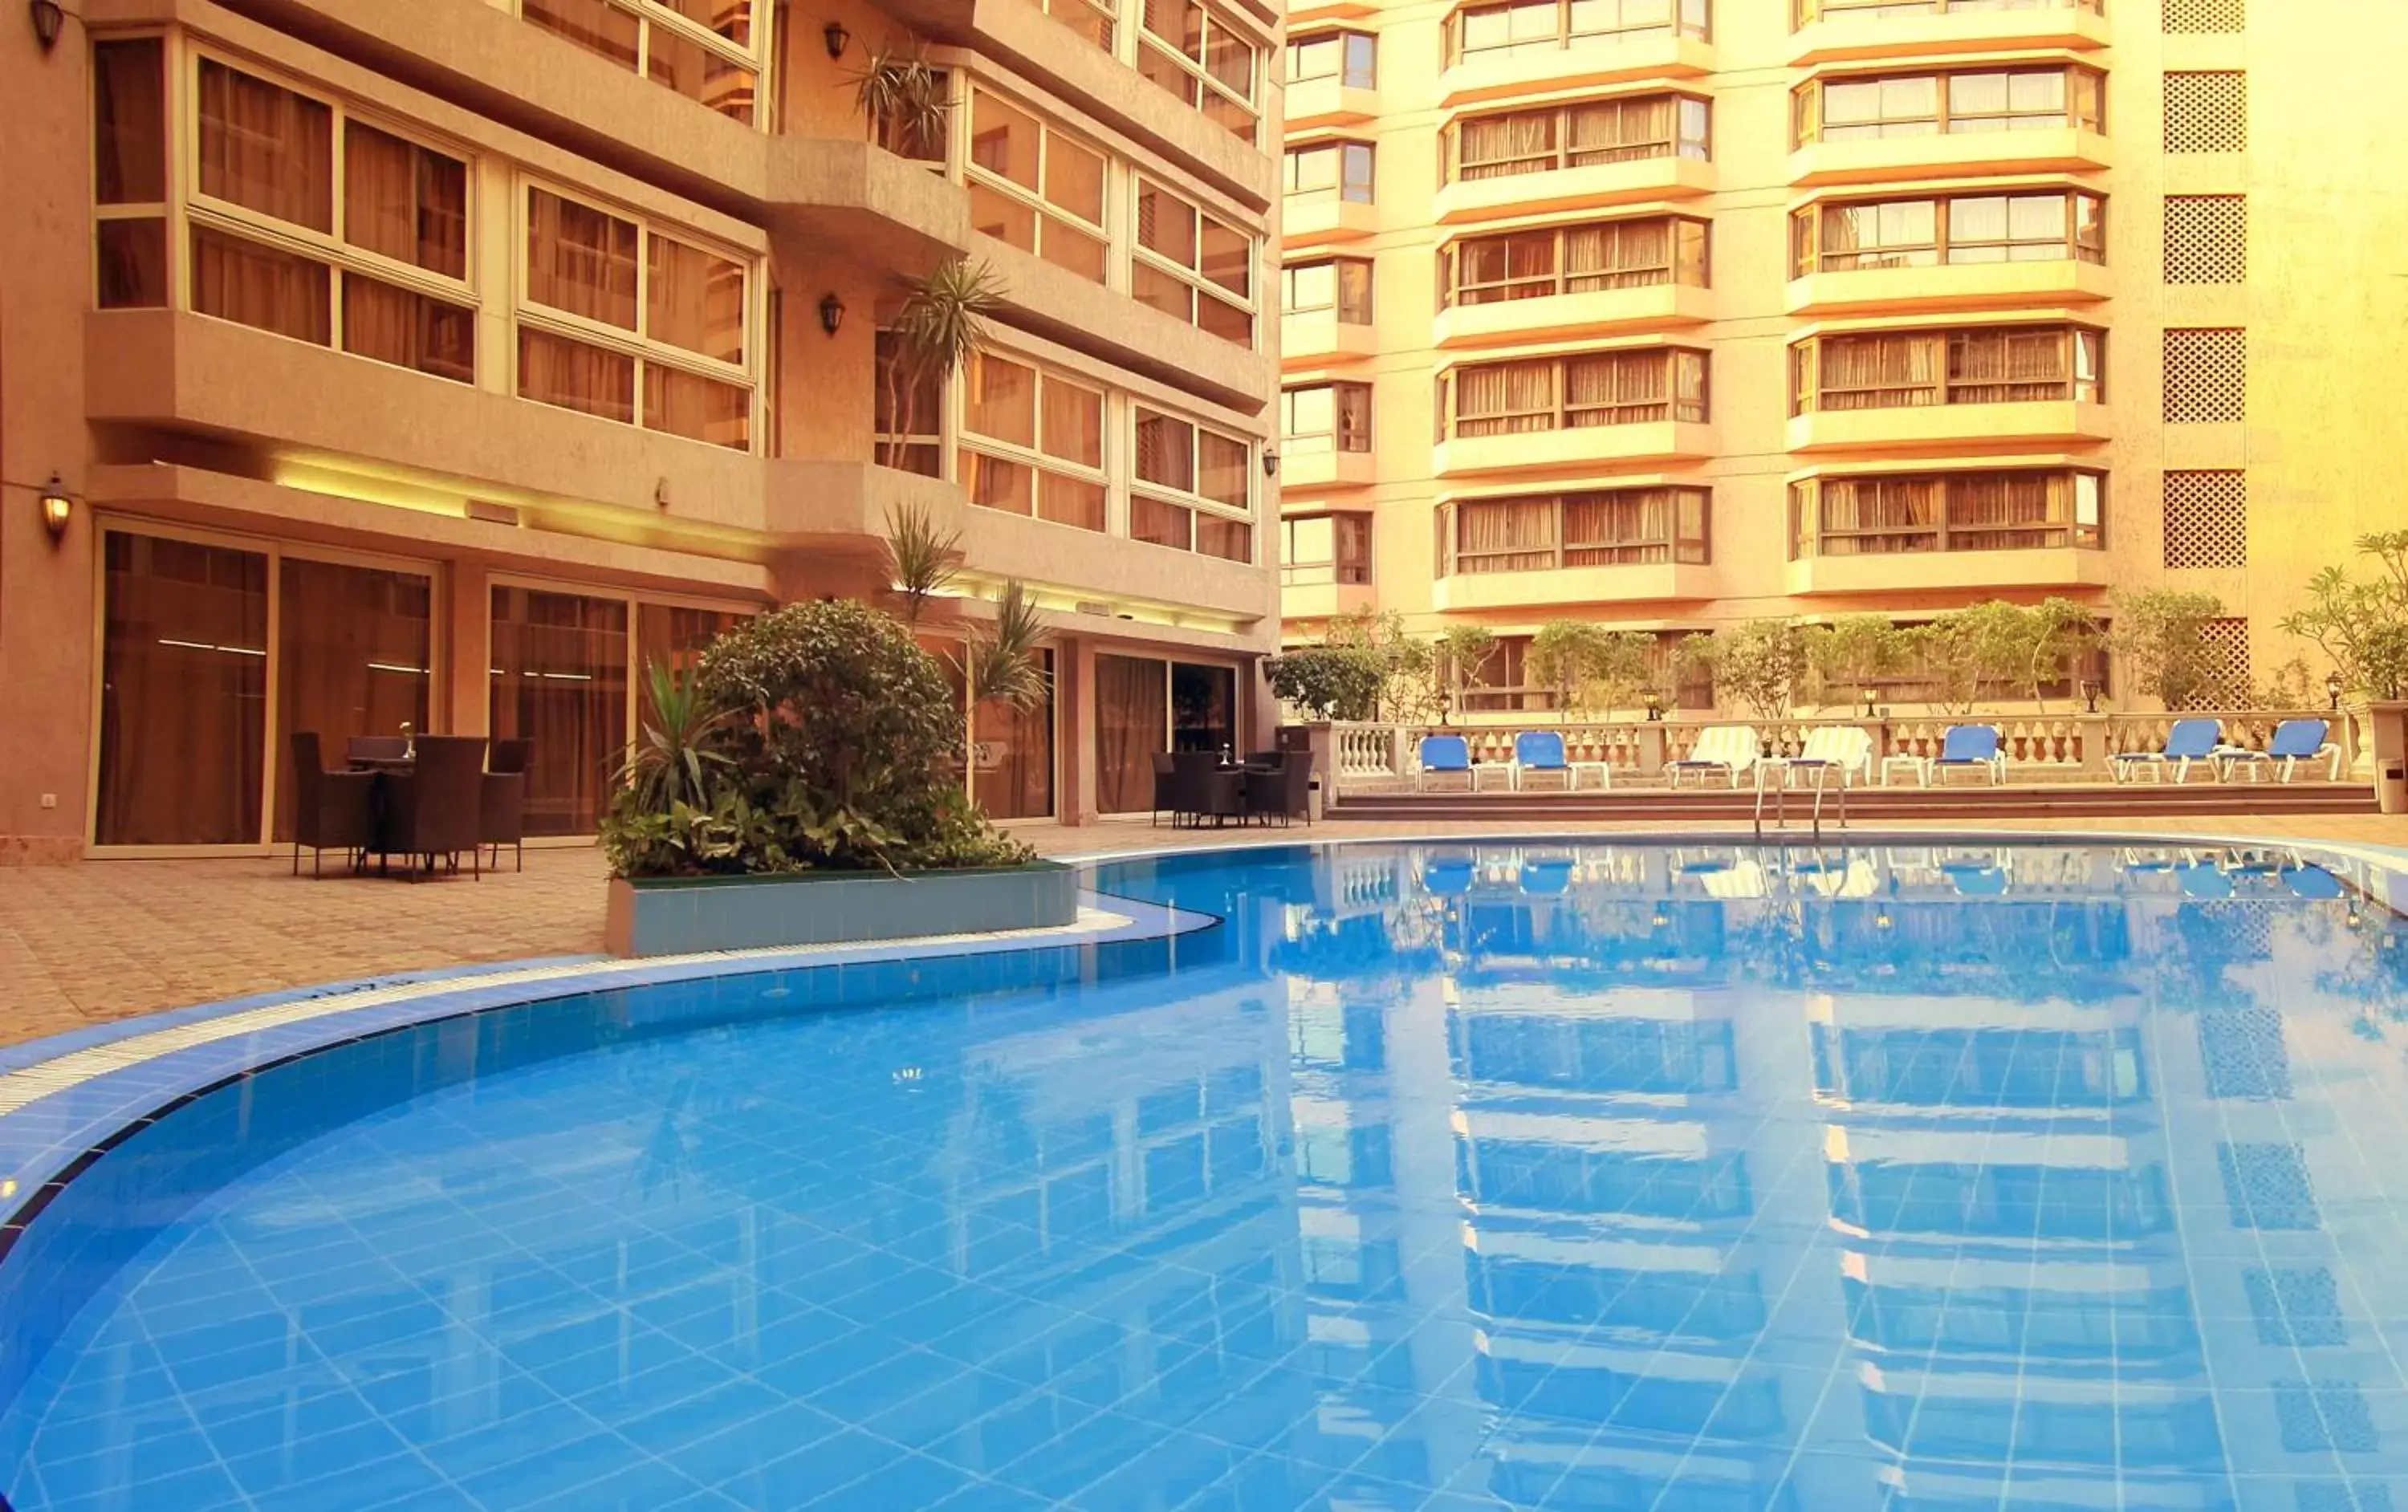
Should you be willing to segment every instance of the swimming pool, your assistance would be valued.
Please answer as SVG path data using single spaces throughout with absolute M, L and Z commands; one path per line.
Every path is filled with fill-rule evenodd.
M 1220 926 L 1172 937 L 597 991 L 399 1030 L 295 1060 L 193 1101 L 136 1132 L 70 1182 L 0 1262 L 8 1348 L 0 1378 L 0 1483 L 18 1512 L 79 1509 L 1226 1508 L 2212 1508 L 2388 1512 L 2408 1478 L 2408 949 L 2400 920 L 2287 854 L 2212 849 L 1672 847 L 1528 842 L 1274 849 L 1099 866 L 1096 890 L 1220 916 Z

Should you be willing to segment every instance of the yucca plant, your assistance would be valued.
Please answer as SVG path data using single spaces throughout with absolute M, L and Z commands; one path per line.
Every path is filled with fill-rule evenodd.
M 718 748 L 732 723 L 732 711 L 720 706 L 702 692 L 698 673 L 690 671 L 681 676 L 657 660 L 646 662 L 647 716 L 620 774 L 646 812 L 666 813 L 681 802 L 696 808 L 709 808 L 708 774 L 733 764 Z
M 970 645 L 968 673 L 971 687 L 980 702 L 994 701 L 1025 710 L 1043 704 L 1051 688 L 1039 652 L 1049 627 L 1019 580 L 1007 580 L 998 598 L 994 624 L 975 635 Z
M 941 156 L 952 108 L 948 78 L 916 49 L 907 54 L 890 47 L 875 50 L 853 76 L 856 107 L 869 123 L 877 144 L 906 157 Z
M 922 619 L 928 600 L 943 591 L 954 578 L 963 561 L 958 530 L 940 530 L 925 507 L 916 505 L 905 505 L 888 509 L 882 550 L 888 586 L 903 599 L 906 621 L 916 626 Z
M 896 464 L 908 437 L 918 434 L 918 409 L 923 391 L 942 393 L 952 377 L 987 345 L 987 322 L 1001 307 L 1001 283 L 989 266 L 955 259 L 942 264 L 913 285 L 890 323 L 894 351 L 883 377 L 887 389 L 887 413 L 894 418 L 894 435 L 885 444 L 887 465 Z

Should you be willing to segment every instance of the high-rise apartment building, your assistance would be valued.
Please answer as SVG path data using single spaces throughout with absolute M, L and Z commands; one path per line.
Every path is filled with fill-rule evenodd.
M 1521 677 L 1522 636 L 1559 617 L 1673 635 L 1751 617 L 1884 613 L 1904 622 L 1981 598 L 2068 595 L 2102 607 L 2111 588 L 2160 584 L 2217 593 L 2229 671 L 2260 679 L 2305 649 L 2274 628 L 2319 566 L 2346 560 L 2358 535 L 2408 523 L 2392 471 L 2408 312 L 2408 198 L 2376 193 L 2400 136 L 2396 82 L 2408 37 L 2390 7 L 2358 0 L 2316 12 L 2244 0 L 1555 0 L 1393 5 L 1311 0 L 1289 10 L 1282 486 L 1288 638 L 1310 639 L 1328 615 L 1375 604 L 1425 631 L 1473 621 L 1502 637 L 1478 706 L 1515 713 L 1549 706 Z
M 960 635 L 1009 578 L 1025 581 L 1052 623 L 1050 708 L 969 712 L 965 781 L 996 816 L 1081 819 L 1149 805 L 1153 751 L 1255 741 L 1256 661 L 1276 643 L 1275 533 L 1262 522 L 1274 401 L 1279 11 L 1272 0 L 966 2 L 757 0 L 11 0 L 0 21 L 10 206 L 0 241 L 0 853 L 40 861 L 177 848 L 260 848 L 288 834 L 298 733 L 324 740 L 425 730 L 531 737 L 530 830 L 590 834 L 640 706 L 643 665 L 682 660 L 734 619 L 786 601 L 882 592 L 884 521 L 915 505 L 961 535 L 967 559 L 943 635 Z M 990 266 L 1003 293 L 990 348 L 936 394 L 881 382 L 882 322 L 914 280 L 957 258 Z M 855 79 L 876 61 L 920 58 L 939 72 L 951 105 L 937 126 L 863 119 Z

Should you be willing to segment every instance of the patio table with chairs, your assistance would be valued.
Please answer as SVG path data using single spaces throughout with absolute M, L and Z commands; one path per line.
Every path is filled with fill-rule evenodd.
M 373 855 L 382 875 L 395 855 L 423 863 L 404 870 L 412 879 L 433 874 L 439 860 L 456 874 L 463 851 L 470 856 L 472 876 L 481 877 L 485 849 L 512 848 L 517 866 L 523 868 L 524 800 L 532 741 L 460 735 L 352 736 L 347 740 L 343 767 L 327 767 L 323 737 L 316 732 L 297 732 L 291 737 L 295 786 L 293 871 L 297 875 L 301 849 L 312 849 L 312 877 L 322 876 L 324 850 L 343 850 L 356 876 Z
M 1310 753 L 1272 750 L 1250 753 L 1241 763 L 1217 752 L 1156 752 L 1154 757 L 1154 821 L 1168 811 L 1175 827 L 1211 820 L 1216 827 L 1234 818 L 1242 823 L 1277 819 L 1283 827 L 1300 815 L 1311 824 L 1311 795 L 1315 783 Z

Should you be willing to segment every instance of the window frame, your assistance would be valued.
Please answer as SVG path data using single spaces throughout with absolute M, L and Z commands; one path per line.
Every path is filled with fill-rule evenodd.
M 1115 174 L 1113 154 L 1082 140 L 1077 134 L 1054 123 L 1043 113 L 996 91 L 983 79 L 973 78 L 960 107 L 964 135 L 960 158 L 963 187 L 986 189 L 1033 213 L 1039 225 L 1034 247 L 1020 250 L 1084 279 L 1084 273 L 1048 255 L 1044 223 L 1049 219 L 1064 221 L 1071 232 L 1090 237 L 1102 248 L 1102 271 L 1093 281 L 1099 288 L 1109 288 L 1117 248 L 1112 235 Z M 1033 122 L 1039 131 L 1036 169 L 1039 187 L 1036 191 L 975 161 L 977 106 L 982 95 Z M 1101 197 L 1098 221 L 1087 222 L 1077 212 L 1054 203 L 1045 193 L 1055 136 L 1061 136 L 1072 150 L 1089 154 L 1099 162 Z
M 766 282 L 764 259 L 683 224 L 618 205 L 522 165 L 511 174 L 514 263 L 508 392 L 523 400 L 741 454 L 760 455 L 763 449 L 765 385 L 761 376 L 767 343 L 761 315 Z M 529 291 L 533 275 L 532 195 L 543 193 L 614 219 L 633 221 L 638 228 L 635 304 L 638 326 L 634 331 L 535 301 Z M 734 264 L 743 275 L 743 364 L 730 364 L 650 335 L 651 241 L 656 235 Z M 529 328 L 562 338 L 609 349 L 637 361 L 633 416 L 625 422 L 523 394 L 518 333 Z M 647 362 L 747 391 L 750 399 L 746 447 L 738 449 L 646 425 L 645 366 Z
M 1197 419 L 1194 415 L 1132 395 L 1127 407 L 1128 419 L 1125 430 L 1130 445 L 1127 487 L 1131 500 L 1140 497 L 1189 511 L 1188 543 L 1182 548 L 1143 539 L 1128 530 L 1130 540 L 1204 556 L 1218 554 L 1197 549 L 1195 518 L 1199 514 L 1245 524 L 1249 532 L 1249 552 L 1242 564 L 1251 565 L 1259 560 L 1261 543 L 1256 516 L 1262 494 L 1257 477 L 1260 455 L 1258 439 Z M 1142 449 L 1137 443 L 1138 427 L 1148 414 L 1188 425 L 1191 435 L 1191 469 L 1200 483 L 1202 473 L 1202 435 L 1208 432 L 1243 446 L 1245 460 L 1240 471 L 1245 483 L 1247 504 L 1240 509 L 1196 491 L 1143 478 L 1139 472 Z
M 1961 11 L 1996 11 L 1995 0 L 1793 0 L 1792 33 L 1822 20 L 1841 21 L 1860 17 L 1883 21 L 1900 16 L 1924 17 L 1953 14 Z M 2042 0 L 2057 8 L 2082 9 L 2097 14 L 2103 13 L 2103 0 Z
M 1337 323 L 1369 327 L 1375 322 L 1376 307 L 1373 292 L 1374 259 L 1333 254 L 1282 264 L 1282 310 L 1283 316 L 1316 317 L 1327 311 Z M 1329 303 L 1300 304 L 1294 292 L 1295 274 L 1312 269 L 1329 268 L 1333 291 Z M 1350 303 L 1345 294 L 1345 273 L 1350 266 L 1361 269 L 1362 297 L 1359 303 L 1359 315 L 1349 315 Z
M 1376 204 L 1377 156 L 1375 144 L 1355 138 L 1337 137 L 1287 145 L 1283 155 L 1283 201 L 1313 204 L 1326 199 L 1336 203 Z M 1335 164 L 1329 185 L 1300 188 L 1294 186 L 1297 164 L 1317 153 L 1330 154 Z M 1348 169 L 1358 152 L 1365 170 L 1361 179 L 1363 193 L 1359 198 L 1349 193 L 1355 181 Z
M 1372 515 L 1366 511 L 1321 510 L 1281 517 L 1281 586 L 1365 586 L 1373 583 Z M 1327 559 L 1304 560 L 1297 551 L 1297 526 L 1327 521 L 1332 543 Z M 1350 555 L 1347 547 L 1351 523 L 1360 547 L 1359 555 Z
M 1536 571 L 1582 570 L 1627 566 L 1711 565 L 1714 492 L 1711 487 L 1684 484 L 1654 484 L 1524 494 L 1506 494 L 1449 499 L 1440 505 L 1440 576 L 1487 576 Z M 1572 542 L 1569 529 L 1572 505 L 1656 493 L 1666 494 L 1669 529 L 1658 536 L 1641 535 Z M 1545 546 L 1466 551 L 1461 535 L 1466 506 L 1547 505 L 1551 524 Z M 1542 566 L 1484 567 L 1465 572 L 1463 562 L 1536 555 L 1543 549 L 1553 559 Z M 1575 552 L 1645 552 L 1660 549 L 1662 556 L 1574 562 Z M 1698 528 L 1693 535 L 1683 531 L 1684 506 L 1696 505 Z
M 1283 80 L 1287 86 L 1335 78 L 1342 89 L 1376 90 L 1377 86 L 1377 33 L 1341 26 L 1317 29 L 1288 36 L 1285 43 Z M 1336 67 L 1318 73 L 1297 73 L 1297 61 L 1302 50 L 1318 43 L 1336 42 L 1339 61 Z M 1353 49 L 1357 41 L 1366 44 L 1371 56 L 1358 70 Z
M 1205 326 L 1197 317 L 1201 307 L 1196 301 L 1211 297 L 1244 315 L 1249 337 L 1242 343 L 1230 343 L 1249 352 L 1257 349 L 1262 304 L 1259 297 L 1261 249 L 1260 238 L 1232 220 L 1215 213 L 1154 177 L 1140 171 L 1131 174 L 1128 220 L 1130 298 L 1135 299 L 1136 272 L 1140 264 L 1167 274 L 1189 287 L 1191 307 L 1185 322 L 1200 332 L 1228 340 Z M 1143 193 L 1150 189 L 1185 207 L 1196 217 L 1196 266 L 1185 266 L 1143 243 L 1139 222 Z M 1204 225 L 1209 221 L 1242 238 L 1246 248 L 1247 292 L 1242 298 L 1203 273 Z
M 2106 330 L 2081 322 L 2040 322 L 1828 332 L 1790 344 L 1791 416 L 2006 403 L 2100 403 L 2106 401 Z M 1925 343 L 1933 347 L 1930 383 L 1861 383 L 1835 389 L 1829 384 L 1823 349 L 1828 342 L 1867 340 Z M 2057 379 L 1960 378 L 1953 372 L 1958 342 L 1987 335 L 2006 339 L 2038 335 L 2056 337 L 2061 378 Z M 2063 390 L 2059 393 L 2015 399 L 1960 397 L 1960 392 L 2006 388 L 2035 388 L 2053 381 Z M 1890 403 L 1831 406 L 1829 395 L 1886 394 L 1906 395 Z
M 747 0 L 748 42 L 739 44 L 657 0 L 599 0 L 606 7 L 625 13 L 638 23 L 637 50 L 631 71 L 638 78 L 732 121 L 738 118 L 705 100 L 682 93 L 652 74 L 653 27 L 665 27 L 672 36 L 719 57 L 724 64 L 752 75 L 752 90 L 748 121 L 738 121 L 754 130 L 768 131 L 772 99 L 769 35 L 775 28 L 776 0 Z M 510 0 L 509 11 L 516 19 L 586 53 L 615 64 L 615 59 L 524 17 L 525 0 Z
M 1284 387 L 1282 391 L 1280 444 L 1283 458 L 1327 455 L 1369 455 L 1373 447 L 1372 384 L 1360 380 L 1326 379 Z M 1302 394 L 1326 392 L 1329 394 L 1330 428 L 1326 431 L 1298 432 L 1294 429 L 1296 401 Z M 1355 418 L 1349 421 L 1349 401 L 1360 406 Z M 1326 445 L 1311 444 L 1326 440 Z
M 1791 212 L 1791 278 L 1796 278 L 1824 272 L 1889 271 L 1903 267 L 1986 266 L 2008 263 L 2070 261 L 2107 266 L 2109 196 L 2077 186 L 2045 189 L 1914 194 L 1820 201 Z M 1880 209 L 1888 205 L 1930 204 L 1933 207 L 1934 236 L 1930 242 L 1885 243 L 1836 251 L 1828 248 L 1828 219 L 1834 212 Z M 2067 231 L 2058 243 L 2064 254 L 2057 258 L 1959 259 L 1952 255 L 1961 247 L 2028 248 L 2053 245 L 2039 238 L 2015 238 L 2012 234 L 2013 203 L 2016 201 L 2058 198 L 2064 202 Z M 2007 202 L 2011 234 L 2002 241 L 1985 238 L 1959 240 L 1955 235 L 1953 207 L 1958 201 L 2001 200 Z M 1833 257 L 1878 257 L 1928 250 L 1933 260 L 1841 267 L 1827 265 Z M 2097 233 L 2095 249 L 2084 240 L 2083 207 L 2089 205 Z
M 1647 270 L 1626 268 L 1576 274 L 1567 271 L 1566 240 L 1572 234 L 1611 227 L 1666 223 L 1670 254 L 1661 280 L 1617 286 L 1621 289 L 1671 286 L 1712 288 L 1712 222 L 1704 217 L 1667 212 L 1456 236 L 1440 247 L 1440 308 L 1469 307 L 1570 293 L 1617 292 L 1616 288 L 1573 290 L 1568 286 L 1575 278 L 1588 278 Z M 1552 268 L 1546 275 L 1508 276 L 1501 279 L 1469 285 L 1473 291 L 1510 290 L 1545 282 L 1545 292 L 1465 301 L 1465 251 L 1478 245 L 1541 235 L 1550 237 Z M 1698 229 L 1698 281 L 1682 278 L 1681 227 L 1684 224 Z
M 1710 423 L 1712 419 L 1712 362 L 1708 349 L 1675 344 L 1564 353 L 1539 357 L 1455 364 L 1440 372 L 1439 441 L 1649 423 Z M 1660 407 L 1658 404 L 1641 405 L 1624 402 L 1573 406 L 1567 399 L 1569 364 L 1579 362 L 1648 355 L 1661 357 L 1665 369 L 1663 416 L 1603 421 L 1579 427 L 1565 423 L 1573 413 Z M 1459 408 L 1462 375 L 1470 371 L 1542 365 L 1549 369 L 1550 403 L 1542 407 L 1506 409 L 1473 417 L 1474 422 L 1550 417 L 1553 424 L 1465 432 Z M 1694 416 L 1683 416 L 1677 364 L 1685 357 L 1698 364 L 1698 398 Z
M 952 398 L 951 476 L 963 490 L 963 497 L 971 506 L 1094 535 L 1111 535 L 1112 509 L 1111 392 L 1101 384 L 1081 380 L 1020 353 L 982 349 L 965 364 L 958 380 L 946 386 Z M 1002 362 L 1027 370 L 1034 376 L 1030 400 L 1034 440 L 1026 445 L 974 430 L 969 423 L 969 397 L 973 367 L 985 361 Z M 1098 463 L 1094 466 L 1044 450 L 1045 396 L 1054 383 L 1096 397 L 1098 424 Z M 1028 513 L 978 502 L 970 486 L 968 458 L 973 453 L 1028 469 L 1033 475 Z M 1074 521 L 1051 518 L 1043 512 L 1043 478 L 1051 472 L 1102 490 L 1103 510 L 1100 524 L 1092 528 Z M 909 443 L 921 444 L 916 435 Z
M 1250 29 L 1231 23 L 1221 11 L 1200 0 L 1174 0 L 1194 6 L 1202 19 L 1197 39 L 1200 56 L 1190 58 L 1174 39 L 1154 31 L 1148 23 L 1147 7 L 1140 5 L 1134 32 L 1139 73 L 1167 93 L 1177 93 L 1144 71 L 1143 61 L 1147 49 L 1189 75 L 1192 92 L 1198 87 L 1207 93 L 1216 93 L 1241 111 L 1247 122 L 1246 131 L 1230 130 L 1251 145 L 1259 141 L 1261 124 L 1266 46 Z M 1241 96 L 1211 73 L 1205 60 L 1211 58 L 1215 32 L 1227 33 L 1248 50 L 1248 88 Z M 1212 120 L 1204 94 L 1195 94 L 1182 102 Z
M 1996 74 L 2012 81 L 2016 75 L 2059 75 L 2065 102 L 2056 115 L 2060 129 L 2086 130 L 2101 136 L 2107 135 L 2107 78 L 2103 71 L 2074 62 L 2044 63 L 1878 72 L 1855 72 L 1820 76 L 1796 86 L 1792 91 L 1791 142 L 1792 150 L 1817 144 L 1842 145 L 1861 140 L 1991 134 L 1979 128 L 1955 129 L 1958 121 L 1992 122 L 2000 135 L 2030 128 L 2012 123 L 2048 121 L 2052 112 L 1956 111 L 1953 101 L 1954 80 Z M 1895 132 L 1877 130 L 1870 136 L 1830 136 L 1826 93 L 1832 85 L 1896 83 L 1928 78 L 1933 85 L 1932 113 L 1842 123 L 1842 127 L 1910 125 L 1928 121 L 1930 129 Z M 2076 79 L 2086 79 L 2095 112 L 2086 118 L 2081 108 L 2083 92 Z
M 1656 89 L 1597 98 L 1468 113 L 1448 121 L 1441 134 L 1440 182 L 1442 186 L 1569 169 L 1670 160 L 1713 162 L 1713 101 L 1684 90 Z M 1576 149 L 1571 145 L 1573 117 L 1581 111 L 1659 102 L 1670 102 L 1670 134 L 1638 144 L 1620 142 L 1610 148 L 1592 146 Z M 1461 150 L 1464 127 L 1522 117 L 1547 117 L 1550 121 L 1548 150 L 1468 163 Z M 1504 164 L 1527 164 L 1496 172 L 1468 173 L 1469 168 L 1493 169 Z M 1631 154 L 1634 146 L 1659 147 L 1663 149 Z M 1697 131 L 1691 131 L 1691 107 L 1696 108 Z
M 1449 11 L 1442 23 L 1442 67 L 1450 68 L 1491 57 L 1515 57 L 1526 51 L 1570 50 L 1592 46 L 1617 46 L 1633 40 L 1673 39 L 1711 40 L 1713 36 L 1711 0 L 1666 0 L 1667 21 L 1623 24 L 1585 31 L 1572 30 L 1573 0 L 1484 0 L 1458 5 Z M 1467 22 L 1475 12 L 1511 12 L 1517 9 L 1536 10 L 1551 3 L 1556 16 L 1554 32 L 1476 48 L 1466 46 Z M 1617 8 L 1630 6 L 1635 0 L 1617 0 Z
M 480 319 L 485 303 L 478 280 L 480 155 L 460 144 L 373 109 L 362 110 L 329 91 L 290 81 L 287 75 L 207 44 L 165 36 L 165 125 L 176 139 L 168 147 L 167 218 L 169 307 L 222 321 L 196 308 L 193 299 L 192 237 L 200 228 L 327 267 L 328 338 L 322 349 L 474 388 L 489 359 Z M 202 190 L 201 72 L 212 64 L 319 105 L 328 111 L 330 230 L 324 233 L 207 193 Z M 350 242 L 347 173 L 349 127 L 354 122 L 410 146 L 459 163 L 463 176 L 463 274 L 458 279 Z M 346 347 L 342 290 L 345 277 L 352 273 L 466 311 L 472 321 L 471 372 L 465 379 L 390 362 Z M 286 339 L 321 344 L 252 325 L 245 327 Z M 94 206 L 95 212 L 127 207 Z
M 1832 556 L 1861 557 L 1922 556 L 2013 549 L 2107 549 L 2109 474 L 2103 467 L 2076 466 L 1820 474 L 1791 480 L 1786 491 L 1788 560 L 1793 562 Z M 2063 479 L 2067 507 L 2063 521 L 1957 524 L 1951 521 L 1957 488 L 1993 479 L 2019 478 Z M 1855 526 L 1834 531 L 1826 524 L 1826 485 L 1938 485 L 1940 506 L 1929 524 Z M 1826 543 L 1834 539 L 1855 541 L 1930 536 L 1934 545 L 1891 550 L 1826 550 Z M 2062 531 L 2064 541 L 1969 546 L 1949 545 L 1952 535 L 2043 535 Z M 2092 518 L 2085 520 L 2086 504 Z

